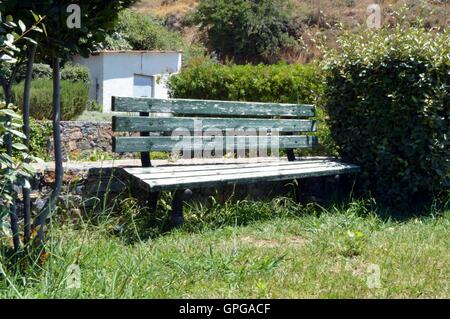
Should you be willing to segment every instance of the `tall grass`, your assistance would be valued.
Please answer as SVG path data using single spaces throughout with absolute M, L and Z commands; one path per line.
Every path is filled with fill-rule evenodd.
M 95 206 L 84 213 L 69 208 L 55 216 L 50 225 L 46 260 L 41 260 L 19 269 L 11 268 L 6 254 L 1 255 L 0 297 L 9 298 L 210 298 L 214 297 L 257 298 L 322 297 L 327 298 L 448 297 L 448 287 L 450 252 L 448 238 L 450 212 L 435 208 L 428 217 L 419 217 L 402 220 L 381 217 L 373 201 L 354 201 L 322 207 L 316 204 L 299 205 L 286 198 L 260 202 L 248 200 L 220 203 L 211 197 L 209 205 L 192 203 L 188 207 L 186 223 L 181 229 L 173 230 L 168 226 L 169 202 L 170 198 L 168 194 L 161 198 L 158 212 L 151 214 L 148 209 L 126 195 L 113 202 L 107 198 L 94 200 Z M 81 289 L 68 289 L 69 270 L 73 264 L 81 268 Z M 367 283 L 373 264 L 381 269 L 381 288 L 369 288 Z

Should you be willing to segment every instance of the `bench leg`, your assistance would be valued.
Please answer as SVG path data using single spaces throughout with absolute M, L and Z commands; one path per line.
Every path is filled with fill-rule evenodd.
M 155 212 L 157 209 L 158 200 L 160 192 L 151 192 L 148 201 L 149 208 L 153 211 L 151 212 Z
M 190 199 L 192 196 L 192 192 L 189 188 L 185 190 L 177 190 L 174 195 L 173 197 L 172 206 L 172 210 L 171 223 L 173 227 L 177 227 L 182 225 L 184 223 L 183 208 L 183 202 L 186 200 Z
M 296 179 L 294 182 L 294 194 L 295 202 L 297 203 L 301 203 L 303 200 L 301 184 L 301 179 Z

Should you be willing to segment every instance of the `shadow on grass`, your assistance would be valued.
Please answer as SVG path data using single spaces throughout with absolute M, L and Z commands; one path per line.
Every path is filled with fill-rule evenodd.
M 436 200 L 432 203 L 424 203 L 412 209 L 396 209 L 378 204 L 374 198 L 360 196 L 356 198 L 351 195 L 343 196 L 341 192 L 329 194 L 328 198 L 317 201 L 314 197 L 306 199 L 303 203 L 297 203 L 292 200 L 293 194 L 288 192 L 287 196 L 264 200 L 239 199 L 232 196 L 226 200 L 218 200 L 222 197 L 217 191 L 215 196 L 211 196 L 205 201 L 198 201 L 194 200 L 186 203 L 184 225 L 180 227 L 179 231 L 191 233 L 196 233 L 206 230 L 212 230 L 230 226 L 235 227 L 245 226 L 254 223 L 268 221 L 280 218 L 300 218 L 306 216 L 320 217 L 325 214 L 346 214 L 359 217 L 376 216 L 382 221 L 406 222 L 411 219 L 429 216 L 439 216 L 450 208 L 449 200 Z M 162 194 L 159 199 L 157 211 L 152 211 L 144 201 L 134 198 L 129 191 L 117 196 L 107 196 L 102 200 L 98 199 L 98 205 L 85 210 L 88 222 L 105 227 L 111 235 L 120 237 L 126 244 L 133 244 L 140 241 L 162 237 L 174 231 L 170 223 L 172 193 L 167 192 Z

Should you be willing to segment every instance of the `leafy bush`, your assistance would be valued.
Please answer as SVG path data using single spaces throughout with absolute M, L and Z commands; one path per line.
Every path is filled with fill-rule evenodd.
M 33 69 L 32 78 L 35 79 L 51 79 L 52 77 L 52 70 L 51 68 L 48 64 L 36 63 L 34 64 L 33 65 Z M 16 80 L 18 83 L 24 80 L 25 80 L 26 74 L 26 65 L 24 65 L 24 66 L 20 68 L 18 73 L 16 77 Z
M 85 83 L 77 82 L 61 81 L 61 120 L 70 120 L 75 118 L 86 111 L 89 93 L 89 88 Z M 51 80 L 33 80 L 32 82 L 30 96 L 30 115 L 37 120 L 52 119 L 52 99 L 53 89 Z M 13 86 L 13 99 L 17 105 L 23 105 L 23 93 L 24 89 L 23 84 L 24 83 Z
M 30 120 L 30 141 L 29 150 L 30 154 L 34 156 L 42 159 L 46 161 L 51 160 L 51 156 L 48 151 L 49 151 L 49 144 L 53 137 L 52 122 L 47 120 L 41 121 L 37 121 L 32 118 Z
M 90 77 L 89 70 L 86 66 L 80 65 L 75 65 L 71 63 L 67 63 L 61 70 L 61 79 L 64 80 L 72 82 L 81 82 L 87 84 L 91 83 L 90 82 Z
M 131 10 L 124 10 L 119 15 L 119 20 L 115 32 L 108 36 L 102 45 L 102 49 L 115 50 L 183 50 L 183 59 L 187 65 L 192 58 L 206 55 L 206 50 L 202 46 L 192 43 L 187 43 L 179 33 L 168 30 L 164 25 L 163 21 L 155 17 L 142 15 Z
M 315 64 L 307 65 L 289 65 L 285 64 L 271 65 L 224 65 L 209 63 L 204 63 L 197 66 L 184 69 L 180 74 L 172 76 L 169 80 L 168 85 L 171 97 L 176 98 L 240 101 L 314 104 L 319 102 L 318 97 L 323 93 L 322 76 L 321 72 Z M 331 156 L 336 155 L 335 146 L 329 134 L 329 129 L 325 123 L 326 113 L 319 106 L 317 110 L 318 130 L 317 134 L 321 143 L 319 147 L 311 151 L 302 151 L 298 155 L 323 155 Z
M 21 130 L 23 124 L 21 116 L 14 110 L 12 105 L 7 106 L 5 102 L 0 101 L 0 238 L 2 234 L 11 234 L 9 220 L 10 209 L 13 204 L 13 199 L 16 194 L 14 187 L 19 187 L 30 188 L 29 181 L 35 173 L 34 167 L 30 165 L 29 162 L 38 160 L 28 154 L 27 147 L 21 142 L 25 137 Z M 8 155 L 7 148 L 7 141 L 12 139 L 12 146 L 13 156 Z
M 85 66 L 79 65 L 74 65 L 69 62 L 61 69 L 61 79 L 73 82 L 82 82 L 88 84 L 90 81 L 89 69 Z M 49 64 L 35 63 L 33 66 L 33 70 L 32 79 L 46 79 L 48 80 L 52 78 L 52 69 Z M 25 80 L 26 72 L 26 66 L 20 68 L 16 78 L 18 83 Z
M 331 130 L 340 152 L 345 160 L 361 165 L 363 187 L 386 203 L 393 205 L 412 203 L 416 200 L 424 201 L 450 186 L 450 33 L 437 34 L 417 29 L 394 29 L 369 32 L 359 35 L 348 35 L 340 41 L 341 51 L 328 56 L 325 65 L 327 71 L 326 80 L 325 105 L 329 113 Z
M 296 24 L 294 19 L 289 18 L 287 5 L 289 1 L 283 0 L 201 0 L 192 21 L 200 25 L 200 30 L 207 32 L 207 43 L 209 47 L 215 50 L 221 60 L 233 59 L 237 63 L 257 63 L 261 62 L 272 63 L 279 61 L 279 53 L 284 49 L 291 49 L 297 46 L 297 40 L 299 36 L 300 26 Z
M 171 98 L 185 98 L 219 100 L 249 101 L 258 102 L 301 103 L 315 103 L 317 97 L 323 91 L 322 78 L 316 65 L 289 65 L 285 64 L 269 65 L 225 65 L 205 63 L 198 66 L 185 69 L 179 74 L 172 76 L 168 82 Z

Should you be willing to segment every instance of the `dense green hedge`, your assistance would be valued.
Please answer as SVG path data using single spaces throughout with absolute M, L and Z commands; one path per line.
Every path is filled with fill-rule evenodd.
M 86 110 L 89 96 L 89 88 L 85 83 L 79 82 L 61 81 L 61 120 L 70 120 L 74 119 L 80 115 Z M 39 120 L 52 119 L 52 93 L 53 95 L 52 81 L 40 79 L 32 81 L 30 103 L 30 115 L 35 119 Z M 24 89 L 23 84 L 24 83 L 13 86 L 13 99 L 16 105 L 23 105 L 23 93 Z
M 315 103 L 317 97 L 322 91 L 322 78 L 318 69 L 315 65 L 289 65 L 285 64 L 271 65 L 225 65 L 206 63 L 201 65 L 186 69 L 178 75 L 171 78 L 168 84 L 172 98 L 186 98 L 264 102 L 297 103 Z
M 404 30 L 390 30 L 371 31 L 361 35 L 346 36 L 340 42 L 342 50 L 335 54 L 328 56 L 326 64 L 326 81 L 325 102 L 329 115 L 332 134 L 344 159 L 361 165 L 363 170 L 362 179 L 364 188 L 386 203 L 396 205 L 428 200 L 450 186 L 450 44 L 450 34 L 436 34 L 414 29 Z
M 210 63 L 205 63 L 198 66 L 185 69 L 178 75 L 171 77 L 168 84 L 172 97 L 177 98 L 241 101 L 287 103 L 317 103 L 323 91 L 323 78 L 320 70 L 317 65 L 289 65 L 285 64 L 271 65 L 222 65 Z M 313 150 L 303 150 L 297 155 L 318 155 L 329 156 L 336 155 L 335 145 L 330 136 L 329 129 L 325 122 L 326 114 L 319 106 L 317 110 L 318 130 L 317 134 L 321 145 Z

